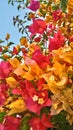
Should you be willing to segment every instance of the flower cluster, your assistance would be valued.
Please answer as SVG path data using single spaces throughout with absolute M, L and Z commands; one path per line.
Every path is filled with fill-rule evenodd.
M 63 5 L 63 0 L 50 0 L 43 2 L 43 0 L 29 0 L 28 4 L 27 5 L 28 11 L 29 9 L 31 13 L 29 13 L 28 17 L 31 21 L 29 26 L 27 27 L 29 34 L 29 38 L 24 36 L 20 38 L 20 43 L 12 48 L 13 42 L 9 42 L 10 36 L 11 35 L 7 34 L 5 40 L 7 41 L 7 45 L 2 43 L 5 41 L 0 41 L 1 42 L 0 49 L 1 58 L 3 59 L 0 63 L 0 130 L 45 130 L 49 129 L 49 130 L 53 129 L 60 130 L 65 130 L 65 129 L 69 130 L 73 128 L 73 13 L 72 15 L 73 9 L 73 0 L 70 0 L 66 1 Z

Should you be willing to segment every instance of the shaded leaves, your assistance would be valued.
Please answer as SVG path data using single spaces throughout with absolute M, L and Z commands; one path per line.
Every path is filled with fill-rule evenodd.
M 61 8 L 63 12 L 65 12 L 67 7 L 68 0 L 61 0 L 60 5 Z

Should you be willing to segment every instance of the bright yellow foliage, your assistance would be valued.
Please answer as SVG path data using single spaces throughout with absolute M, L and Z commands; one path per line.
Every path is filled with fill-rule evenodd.
M 6 78 L 6 81 L 10 88 L 15 88 L 18 84 L 18 83 L 13 77 L 10 77 Z
M 26 110 L 26 106 L 25 103 L 21 97 L 20 99 L 18 99 L 14 101 L 8 105 L 6 107 L 10 109 L 10 111 L 8 111 L 8 115 L 11 115 L 16 113 L 20 113 Z

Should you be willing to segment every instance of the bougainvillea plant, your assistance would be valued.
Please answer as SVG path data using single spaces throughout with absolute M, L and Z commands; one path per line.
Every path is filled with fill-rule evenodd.
M 15 0 L 18 4 L 18 10 L 22 9 L 26 9 L 27 11 L 22 21 L 19 16 L 13 17 L 14 25 L 18 25 L 18 30 L 22 33 L 22 37 L 17 45 L 10 41 L 10 34 L 7 33 L 5 40 L 0 40 L 0 59 L 1 57 L 0 64 L 0 130 L 66 130 L 73 130 L 73 0 Z M 7 2 L 13 5 L 15 2 L 14 0 L 10 0 Z

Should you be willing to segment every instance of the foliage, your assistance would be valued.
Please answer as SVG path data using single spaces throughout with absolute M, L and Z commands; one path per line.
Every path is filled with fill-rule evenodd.
M 8 32 L 6 35 L 5 40 L 0 39 L 0 96 L 0 129 L 3 130 L 41 130 L 73 130 L 73 13 L 72 15 L 73 9 L 73 0 L 35 0 L 8 0 L 8 3 L 14 5 L 17 3 L 17 10 L 23 9 L 28 11 L 26 12 L 22 20 L 19 15 L 13 17 L 13 24 L 18 27 L 19 32 L 23 34 L 19 41 L 19 44 L 16 45 L 14 42 L 10 41 L 10 35 Z

